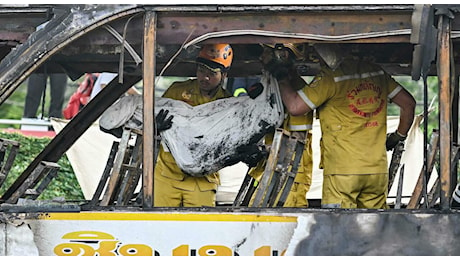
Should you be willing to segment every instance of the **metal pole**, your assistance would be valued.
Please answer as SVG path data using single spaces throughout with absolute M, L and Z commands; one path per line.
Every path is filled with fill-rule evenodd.
M 441 184 L 440 205 L 442 210 L 446 210 L 450 208 L 451 159 L 451 148 L 452 140 L 450 127 L 451 125 L 451 108 L 450 89 L 451 78 L 450 63 L 451 45 L 450 32 L 451 28 L 450 25 L 451 21 L 447 15 L 440 15 L 438 25 L 440 32 L 438 52 L 439 56 L 438 61 L 439 96 L 439 106 L 440 146 L 440 176 Z
M 152 11 L 147 11 L 144 18 L 144 22 L 143 71 L 143 133 L 143 176 L 142 180 L 143 200 L 143 208 L 149 208 L 153 207 L 153 194 L 154 162 L 155 154 L 154 154 L 156 142 L 155 141 L 155 128 L 154 111 L 155 91 L 154 87 L 155 77 L 155 35 L 156 13 Z

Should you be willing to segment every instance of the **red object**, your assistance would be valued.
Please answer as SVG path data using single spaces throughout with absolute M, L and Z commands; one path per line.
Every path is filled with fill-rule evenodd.
M 95 82 L 98 76 L 90 73 L 86 73 L 85 78 L 79 86 L 77 90 L 70 98 L 68 104 L 63 111 L 63 115 L 65 119 L 72 119 L 89 101 L 92 90 Z
M 29 130 L 11 129 L 3 129 L 0 131 L 11 133 L 17 133 L 21 134 L 25 136 L 40 137 L 48 137 L 52 138 L 56 136 L 56 133 L 53 131 L 41 131 Z

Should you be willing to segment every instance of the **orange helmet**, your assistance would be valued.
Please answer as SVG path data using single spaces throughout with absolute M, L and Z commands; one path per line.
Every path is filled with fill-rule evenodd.
M 233 58 L 233 50 L 229 44 L 210 44 L 208 45 L 204 45 L 201 49 L 196 60 L 199 63 L 203 64 L 208 67 L 212 70 L 216 70 L 220 69 L 223 73 L 224 72 L 228 71 L 231 65 Z

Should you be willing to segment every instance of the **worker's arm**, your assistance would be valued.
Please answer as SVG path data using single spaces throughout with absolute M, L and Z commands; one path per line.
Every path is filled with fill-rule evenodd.
M 414 119 L 415 110 L 416 102 L 413 96 L 407 91 L 407 90 L 403 89 L 392 98 L 392 102 L 400 107 L 400 117 L 399 124 L 397 129 L 398 133 L 406 136 L 411 127 Z
M 306 83 L 298 73 L 294 65 L 292 57 L 289 57 L 288 50 L 284 49 L 285 53 L 282 57 L 274 58 L 279 55 L 275 55 L 274 50 L 270 50 L 270 48 L 265 48 L 260 58 L 264 69 L 276 78 L 278 82 L 282 100 L 289 113 L 295 116 L 306 114 L 312 110 L 298 94 L 297 91 L 305 87 Z
M 306 83 L 295 71 L 291 70 L 288 77 L 283 78 L 278 80 L 281 95 L 284 105 L 291 115 L 295 116 L 304 115 L 312 110 L 299 95 L 296 91 L 306 86 Z
M 396 146 L 398 142 L 406 140 L 407 134 L 411 127 L 414 119 L 415 109 L 416 102 L 412 95 L 404 89 L 403 89 L 392 98 L 392 102 L 400 107 L 400 117 L 399 124 L 396 131 L 387 135 L 386 142 L 386 147 L 387 151 L 392 150 Z

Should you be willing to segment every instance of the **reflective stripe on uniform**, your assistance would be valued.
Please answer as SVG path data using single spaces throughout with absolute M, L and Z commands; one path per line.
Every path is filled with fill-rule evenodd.
M 384 71 L 380 70 L 380 71 L 364 73 L 360 74 L 345 75 L 341 76 L 334 77 L 334 82 L 338 82 L 353 79 L 361 79 L 373 77 L 377 76 L 384 75 Z
M 388 98 L 391 99 L 403 89 L 401 88 L 403 87 L 400 86 L 396 87 L 390 94 L 389 92 Z
M 287 130 L 294 131 L 303 131 L 310 130 L 312 129 L 312 125 L 310 124 L 295 125 L 289 124 L 288 127 L 289 129 Z
M 314 105 L 312 101 L 308 99 L 308 98 L 303 91 L 300 90 L 296 92 L 298 93 L 298 94 L 301 98 L 310 108 L 311 110 L 316 109 L 316 105 Z
M 238 97 L 239 95 L 243 93 L 247 93 L 246 89 L 244 88 L 238 88 L 234 91 L 233 95 L 234 97 Z

